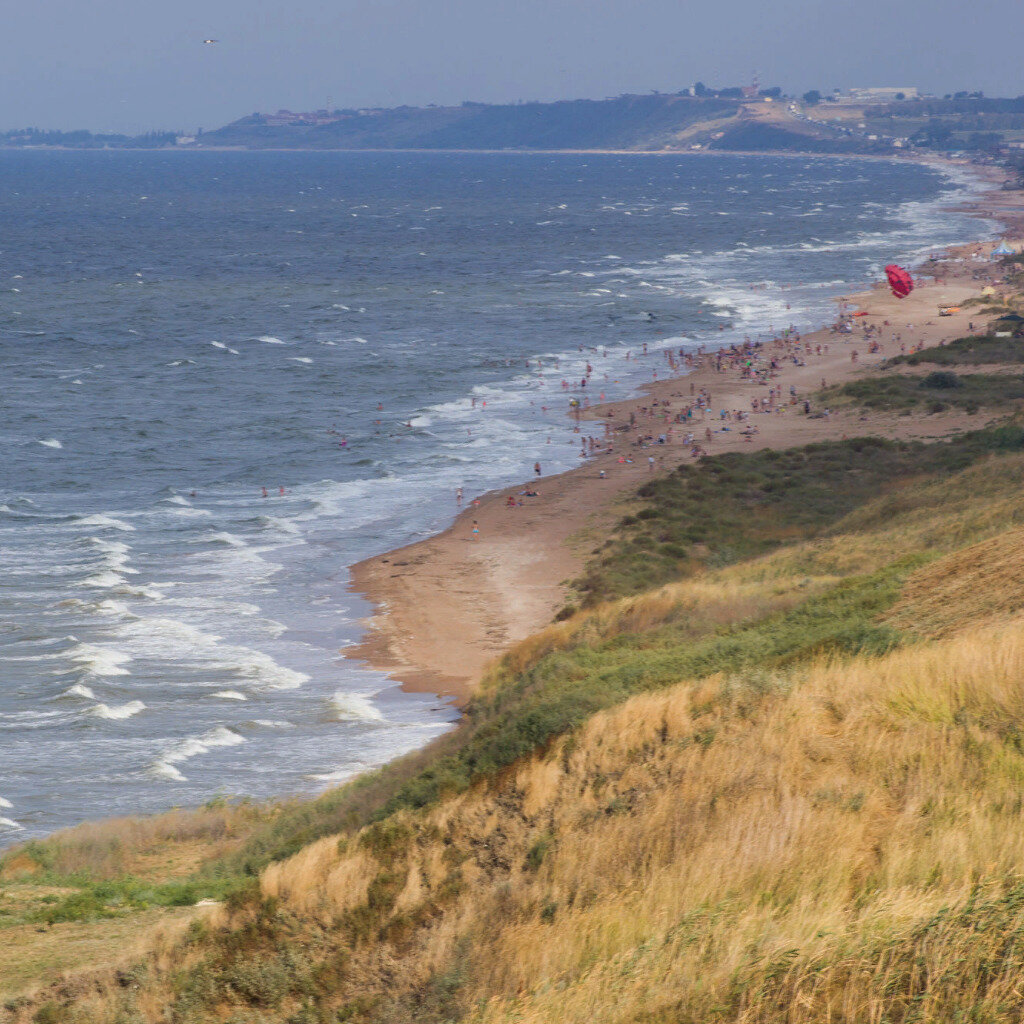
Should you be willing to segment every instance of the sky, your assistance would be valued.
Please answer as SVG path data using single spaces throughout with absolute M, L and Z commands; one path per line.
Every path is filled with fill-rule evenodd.
M 31 0 L 6 6 L 0 44 L 0 130 L 24 127 L 126 131 L 211 129 L 255 111 L 382 106 L 604 97 L 628 92 L 677 91 L 699 80 L 714 86 L 749 84 L 756 70 L 763 87 L 779 85 L 787 92 L 879 85 L 914 86 L 940 95 L 963 89 L 1004 96 L 1024 94 L 1019 42 L 1024 36 L 1023 0 L 815 0 L 362 0 Z

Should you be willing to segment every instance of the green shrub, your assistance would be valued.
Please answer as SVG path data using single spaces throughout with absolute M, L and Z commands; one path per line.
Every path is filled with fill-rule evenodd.
M 964 387 L 964 382 L 957 374 L 951 371 L 934 371 L 929 373 L 921 379 L 919 386 L 923 388 L 940 389 L 955 389 Z

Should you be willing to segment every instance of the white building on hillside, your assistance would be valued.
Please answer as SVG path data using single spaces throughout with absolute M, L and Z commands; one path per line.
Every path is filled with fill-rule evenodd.
M 919 98 L 919 90 L 914 87 L 873 87 L 869 88 L 853 88 L 848 91 L 847 97 L 851 102 L 868 103 L 889 103 L 904 100 L 911 100 Z

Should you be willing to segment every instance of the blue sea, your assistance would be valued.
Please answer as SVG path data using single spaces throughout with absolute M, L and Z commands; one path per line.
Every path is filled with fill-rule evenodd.
M 945 243 L 979 237 L 991 227 L 946 209 L 977 186 L 932 167 L 879 161 L 727 156 L 42 152 L 0 153 L 0 846 L 87 819 L 198 803 L 219 794 L 259 798 L 320 790 L 427 742 L 452 726 L 456 713 L 436 697 L 403 693 L 388 677 L 338 655 L 358 639 L 369 606 L 347 588 L 351 563 L 446 527 L 455 513 L 454 489 L 473 494 L 527 477 L 536 458 L 551 473 L 578 463 L 562 380 L 578 381 L 590 360 L 601 392 L 619 398 L 649 379 L 661 349 L 711 346 L 831 317 L 831 297 L 877 278 L 887 261 L 912 262 Z

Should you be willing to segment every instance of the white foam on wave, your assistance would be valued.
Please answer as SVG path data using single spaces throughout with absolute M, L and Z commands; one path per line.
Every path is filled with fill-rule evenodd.
M 221 690 L 211 694 L 210 697 L 228 700 L 241 701 L 248 701 L 246 695 L 236 690 Z
M 330 698 L 329 703 L 336 718 L 341 721 L 384 722 L 384 716 L 366 695 L 339 690 Z
M 9 809 L 13 807 L 13 804 L 9 801 L 1 797 L 0 798 L 0 808 Z
M 315 361 L 311 358 L 307 357 L 289 357 L 289 361 L 291 361 L 303 364 L 311 364 Z
M 63 696 L 72 697 L 80 697 L 89 700 L 97 700 L 95 694 L 91 688 L 83 684 L 77 683 L 67 689 L 63 692 Z
M 77 520 L 74 525 L 79 526 L 87 526 L 108 529 L 113 529 L 128 532 L 134 531 L 135 527 L 128 523 L 114 517 L 101 514 L 89 515 Z
M 158 602 L 164 600 L 164 594 L 158 590 L 151 586 L 135 585 L 125 581 L 113 589 L 113 593 L 134 598 L 142 598 Z
M 113 707 L 100 702 L 90 708 L 88 713 L 96 717 L 108 720 L 125 720 L 145 710 L 146 706 L 141 700 L 134 700 L 125 704 Z
M 300 527 L 291 521 L 272 516 L 260 516 L 257 521 L 265 528 L 272 529 L 291 535 L 301 535 L 302 531 Z
M 208 517 L 213 514 L 207 509 L 196 508 L 187 504 L 178 505 L 176 504 L 171 507 L 164 510 L 166 512 L 173 515 L 192 518 L 201 517 Z
M 196 542 L 214 542 L 236 548 L 242 548 L 247 547 L 246 541 L 226 531 L 219 531 L 200 539 Z
M 188 653 L 198 653 L 215 648 L 221 637 L 205 632 L 180 620 L 164 617 L 143 616 L 117 627 L 116 634 L 119 639 L 131 643 L 143 656 L 156 657 L 181 657 Z
M 64 447 L 61 441 L 55 438 L 50 438 L 48 439 L 41 439 L 37 442 L 43 446 L 53 449 L 60 449 Z
M 4 827 L 13 830 L 22 830 L 25 828 L 20 823 L 12 819 L 4 817 L 0 817 L 0 827 Z
M 113 588 L 127 583 L 124 577 L 111 570 L 105 570 L 91 574 L 85 578 L 77 585 L 97 588 Z
M 132 660 L 132 655 L 115 649 L 100 647 L 92 644 L 82 643 L 66 652 L 66 656 L 73 662 L 92 674 L 99 676 L 121 676 L 130 675 L 129 671 L 121 666 Z
M 127 555 L 131 550 L 130 546 L 122 542 L 116 541 L 109 541 L 101 538 L 89 536 L 85 538 L 86 542 L 96 549 L 106 553 L 120 555 Z
M 238 648 L 235 653 L 235 659 L 223 662 L 218 666 L 229 671 L 240 677 L 253 680 L 270 689 L 297 689 L 311 677 L 306 674 L 283 666 L 267 655 L 257 651 Z
M 285 341 L 273 336 L 260 336 L 256 340 L 267 344 L 284 345 Z
M 215 748 L 230 747 L 246 743 L 245 738 L 227 727 L 219 726 L 198 736 L 189 737 L 169 747 L 158 760 L 149 767 L 149 774 L 156 777 L 178 781 L 186 781 L 186 777 L 174 766 L 196 756 L 206 753 Z

